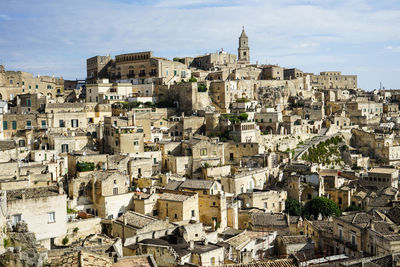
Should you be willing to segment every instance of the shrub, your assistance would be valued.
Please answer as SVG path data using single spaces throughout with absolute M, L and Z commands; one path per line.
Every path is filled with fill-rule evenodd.
M 248 114 L 246 113 L 241 113 L 238 117 L 239 120 L 242 121 L 247 121 L 248 117 Z
M 207 88 L 205 84 L 198 84 L 198 92 L 206 92 L 207 90 Z
M 76 234 L 79 230 L 78 226 L 77 228 L 76 226 L 73 230 L 73 233 Z
M 9 247 L 10 243 L 9 239 L 4 238 L 3 240 L 3 244 L 4 248 L 5 248 Z
M 197 79 L 194 77 L 192 77 L 187 81 L 192 82 L 197 82 Z
M 64 246 L 68 244 L 69 240 L 70 239 L 66 236 L 62 239 L 62 243 Z
M 92 171 L 95 169 L 95 164 L 91 162 L 78 162 L 77 165 L 77 169 L 79 172 L 83 172 Z

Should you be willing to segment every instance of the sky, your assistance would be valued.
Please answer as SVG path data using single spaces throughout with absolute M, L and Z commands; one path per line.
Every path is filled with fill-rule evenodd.
M 9 70 L 20 70 L 42 75 L 52 75 L 61 76 L 67 79 L 83 79 L 86 75 L 86 59 L 96 55 L 116 55 L 129 52 L 152 51 L 155 56 L 170 58 L 201 55 L 222 49 L 237 55 L 238 39 L 243 25 L 249 38 L 251 63 L 276 64 L 288 68 L 295 67 L 307 72 L 318 73 L 322 71 L 342 71 L 342 74 L 358 75 L 358 86 L 366 90 L 379 88 L 380 81 L 385 88 L 400 88 L 400 0 L 394 0 L 195 0 L 95 0 L 43 0 L 39 1 L 25 0 L 0 0 L 0 62 Z

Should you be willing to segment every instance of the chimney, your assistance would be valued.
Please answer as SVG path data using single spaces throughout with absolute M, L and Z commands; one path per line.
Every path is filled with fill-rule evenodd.
M 206 247 L 208 245 L 208 241 L 207 237 L 206 237 L 203 242 Z
M 195 241 L 191 240 L 189 242 L 189 250 L 193 250 L 194 248 L 194 242 Z
M 166 223 L 169 223 L 169 218 L 168 215 L 165 219 Z
M 127 218 L 125 216 L 123 219 L 124 225 L 127 225 Z

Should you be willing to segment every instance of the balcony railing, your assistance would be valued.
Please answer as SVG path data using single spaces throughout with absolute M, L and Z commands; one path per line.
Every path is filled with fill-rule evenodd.
M 143 77 L 147 75 L 146 74 L 145 72 L 140 72 L 139 75 L 139 77 Z

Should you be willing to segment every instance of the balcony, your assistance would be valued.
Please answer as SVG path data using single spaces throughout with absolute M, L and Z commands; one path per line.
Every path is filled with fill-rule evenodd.
M 143 77 L 147 75 L 146 74 L 145 72 L 140 72 L 139 75 L 139 77 Z
M 149 74 L 151 76 L 156 76 L 157 75 L 157 71 L 150 71 Z
M 357 251 L 358 248 L 357 244 L 353 244 L 352 242 L 348 241 L 346 241 L 337 237 L 334 237 L 335 241 L 337 241 L 337 242 L 342 244 L 346 247 L 350 249 L 350 250 Z
M 345 243 L 346 247 L 348 247 L 350 249 L 354 251 L 357 251 L 357 244 L 354 244 L 351 242 L 346 241 Z
M 136 74 L 134 73 L 128 73 L 127 77 L 128 79 L 131 78 L 135 78 L 136 76 Z

